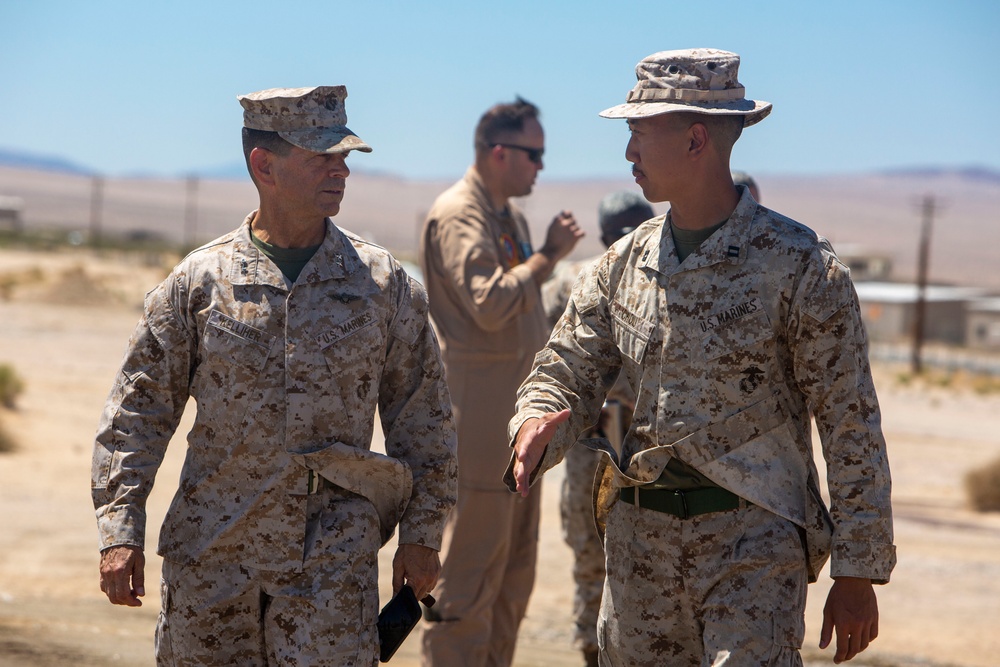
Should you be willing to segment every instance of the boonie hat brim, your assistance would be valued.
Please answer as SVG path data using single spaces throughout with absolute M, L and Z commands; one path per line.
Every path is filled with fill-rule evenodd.
M 771 112 L 772 104 L 768 102 L 745 99 L 740 101 L 703 103 L 693 102 L 684 103 L 664 102 L 628 102 L 611 107 L 599 113 L 601 117 L 615 119 L 644 118 L 674 112 L 680 112 L 699 113 L 717 115 L 744 115 L 744 127 L 748 127 L 761 121 Z

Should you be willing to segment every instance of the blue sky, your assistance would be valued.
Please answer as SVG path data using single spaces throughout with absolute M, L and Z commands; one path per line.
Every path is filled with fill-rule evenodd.
M 750 97 L 774 103 L 773 115 L 745 133 L 734 154 L 734 166 L 758 173 L 785 174 L 847 173 L 924 166 L 1000 168 L 1000 89 L 996 45 L 1000 27 L 1000 3 L 992 0 L 788 2 L 693 2 L 623 3 L 605 1 L 421 2 L 412 1 L 192 2 L 0 0 L 0 148 L 61 157 L 110 175 L 195 173 L 239 163 L 241 111 L 235 95 L 269 87 L 346 84 L 350 127 L 374 147 L 373 154 L 352 156 L 352 166 L 415 178 L 452 178 L 461 174 L 471 158 L 471 135 L 478 116 L 490 105 L 520 95 L 541 106 L 547 137 L 545 180 L 627 176 L 625 122 L 598 118 L 598 111 L 621 102 L 633 84 L 635 62 L 654 51 L 702 46 L 733 50 L 743 57 L 740 75 Z

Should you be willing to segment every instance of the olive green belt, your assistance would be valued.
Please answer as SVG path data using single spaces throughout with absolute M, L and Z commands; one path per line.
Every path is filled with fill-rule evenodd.
M 698 515 L 714 512 L 733 510 L 750 504 L 733 493 L 720 487 L 713 487 L 689 490 L 651 489 L 640 487 L 625 487 L 620 490 L 620 497 L 623 502 L 647 509 L 670 514 L 683 519 Z

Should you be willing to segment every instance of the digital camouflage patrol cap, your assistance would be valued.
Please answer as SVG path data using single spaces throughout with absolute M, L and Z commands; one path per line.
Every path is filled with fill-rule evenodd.
M 345 86 L 319 86 L 296 88 L 275 88 L 237 96 L 244 110 L 244 126 L 252 129 L 276 132 L 289 143 L 306 150 L 318 153 L 345 153 L 351 150 L 371 152 L 371 148 L 348 128 L 345 102 L 347 91 Z
M 657 52 L 645 58 L 636 65 L 637 84 L 628 94 L 626 102 L 602 111 L 599 115 L 606 118 L 642 118 L 673 112 L 692 112 L 696 113 L 744 116 L 744 127 L 750 126 L 764 119 L 771 111 L 771 103 L 746 99 L 744 86 L 737 79 L 740 58 L 737 54 L 721 50 L 700 48 Z

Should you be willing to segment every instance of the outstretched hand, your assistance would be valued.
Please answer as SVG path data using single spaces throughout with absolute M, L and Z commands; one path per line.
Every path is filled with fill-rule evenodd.
M 516 454 L 516 462 L 513 469 L 518 491 L 522 497 L 527 497 L 529 491 L 531 475 L 543 457 L 547 446 L 556 432 L 558 425 L 568 420 L 571 412 L 567 409 L 556 413 L 548 413 L 539 418 L 531 418 L 525 421 L 518 432 L 514 446 Z

